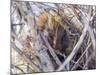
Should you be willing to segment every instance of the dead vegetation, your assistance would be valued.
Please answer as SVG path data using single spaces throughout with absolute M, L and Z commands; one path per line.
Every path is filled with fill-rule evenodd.
M 11 4 L 11 73 L 14 74 L 26 73 L 45 72 L 65 71 L 81 70 L 94 69 L 96 68 L 96 21 L 96 7 L 92 5 L 76 5 L 57 3 L 59 4 L 54 3 L 28 2 L 29 1 L 24 2 L 20 1 L 12 1 Z

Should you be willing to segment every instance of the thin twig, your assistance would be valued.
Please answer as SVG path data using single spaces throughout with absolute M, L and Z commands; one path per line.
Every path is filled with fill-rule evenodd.
M 77 68 L 78 66 L 78 64 L 81 59 L 88 50 L 88 49 L 91 45 L 91 42 L 87 47 L 86 49 L 77 61 L 76 63 L 75 61 L 75 63 L 71 70 L 73 70 Z
M 93 57 L 95 57 L 95 52 L 93 51 L 92 53 L 88 58 L 83 67 L 84 70 L 86 68 L 84 67 L 88 67 L 86 65 L 88 64 Z
M 19 70 L 23 73 L 25 73 L 20 67 L 15 65 L 11 64 L 11 66 Z

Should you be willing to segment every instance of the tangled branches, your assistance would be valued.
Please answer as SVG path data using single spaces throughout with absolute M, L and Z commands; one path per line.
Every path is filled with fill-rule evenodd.
M 95 69 L 96 67 L 96 48 L 95 44 L 96 38 L 96 10 L 95 6 L 85 5 L 74 5 L 58 3 L 59 4 L 53 3 L 46 3 L 32 2 L 12 1 L 11 4 L 11 61 L 12 59 L 11 66 L 11 73 L 13 74 L 26 73 L 45 72 L 63 71 L 82 70 L 91 69 Z

